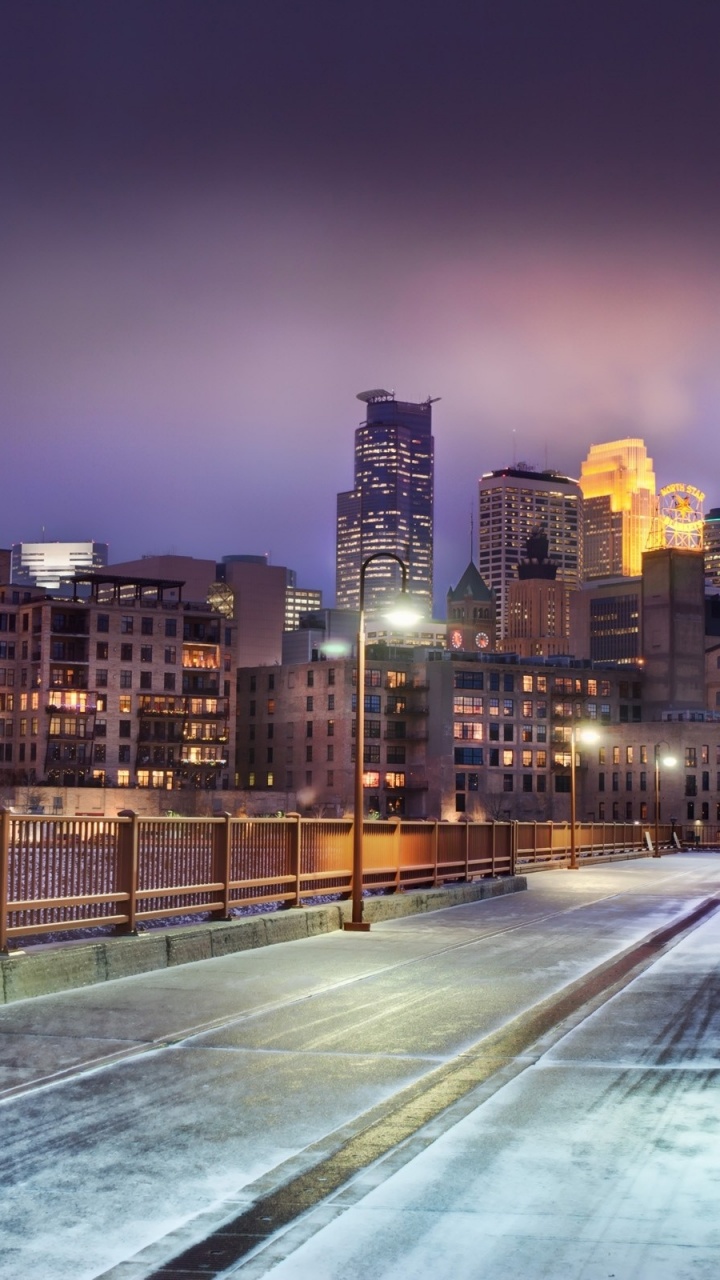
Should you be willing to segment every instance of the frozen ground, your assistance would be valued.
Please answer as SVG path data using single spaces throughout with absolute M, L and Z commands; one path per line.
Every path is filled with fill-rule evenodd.
M 20 1280 L 92 1280 L 113 1268 L 113 1280 L 136 1280 L 150 1274 L 247 1203 L 254 1180 L 271 1182 L 285 1162 L 304 1159 L 311 1143 L 332 1147 L 336 1135 L 507 1023 L 687 911 L 720 888 L 720 855 L 697 854 L 534 876 L 526 893 L 374 926 L 370 934 L 331 934 L 5 1007 L 0 1011 L 0 1114 L 3 1138 L 1 1276 Z M 716 1230 L 717 925 L 713 920 L 689 935 L 644 975 L 498 1092 L 438 1126 L 434 1146 L 405 1165 L 401 1153 L 374 1167 L 243 1265 L 247 1274 L 314 1277 L 481 1276 L 667 1278 L 720 1275 Z
M 303 1243 L 313 1216 L 233 1274 L 272 1277 L 276 1280 L 333 1280 L 340 1276 L 378 1280 L 546 1277 L 558 1280 L 715 1280 L 720 1273 L 720 973 L 720 920 L 703 925 L 535 1063 L 439 1137 L 430 1147 L 386 1178 L 380 1164 L 314 1216 L 325 1226 Z

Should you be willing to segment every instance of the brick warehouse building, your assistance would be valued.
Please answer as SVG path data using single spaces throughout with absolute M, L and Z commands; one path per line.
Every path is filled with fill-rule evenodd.
M 10 587 L 0 588 L 0 777 L 4 785 L 35 784 L 70 787 L 109 786 L 165 789 L 215 789 L 227 786 L 234 765 L 230 757 L 229 726 L 234 702 L 232 625 L 208 606 L 182 603 L 182 582 L 90 574 L 76 580 L 76 587 L 89 591 L 89 598 L 57 599 Z M 167 590 L 176 596 L 171 602 L 164 598 Z
M 369 645 L 366 665 L 364 751 L 366 811 L 386 816 L 469 818 L 511 817 L 528 819 L 567 818 L 570 783 L 570 733 L 573 719 L 584 718 L 617 731 L 642 719 L 640 671 L 571 660 L 518 659 L 515 655 L 453 655 L 440 650 L 412 650 Z M 355 750 L 355 663 L 350 659 L 238 670 L 237 698 L 236 785 L 251 796 L 276 797 L 276 809 L 296 808 L 326 814 L 344 814 L 352 811 Z

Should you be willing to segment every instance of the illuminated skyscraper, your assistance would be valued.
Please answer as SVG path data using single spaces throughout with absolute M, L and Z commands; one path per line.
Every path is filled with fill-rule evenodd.
M 528 539 L 539 534 L 546 538 L 549 557 L 556 569 L 557 580 L 571 590 L 578 587 L 582 576 L 581 537 L 582 495 L 577 481 L 553 471 L 536 471 L 524 462 L 515 467 L 502 469 L 483 475 L 479 482 L 478 568 L 483 580 L 495 593 L 499 642 L 505 641 L 509 634 L 509 584 L 518 578 L 518 564 L 524 554 Z
M 67 586 L 76 572 L 98 570 L 106 566 L 108 559 L 108 543 L 84 541 L 80 542 L 45 542 L 35 543 L 25 542 L 12 544 L 11 581 L 17 585 L 34 586 L 51 592 L 59 590 L 63 583 Z
M 432 434 L 432 399 L 419 403 L 397 401 L 392 392 L 373 390 L 357 395 L 367 406 L 366 420 L 355 432 L 355 488 L 337 495 L 336 584 L 337 606 L 358 609 L 361 564 L 377 551 L 394 553 L 408 564 L 408 589 L 430 617 L 432 611 L 433 553 L 434 444 Z M 370 611 L 398 592 L 401 581 L 400 568 L 391 559 L 380 559 L 367 567 L 365 582 L 365 606 Z
M 642 554 L 653 545 L 657 506 L 653 465 L 642 440 L 630 438 L 592 446 L 581 470 L 580 483 L 584 498 L 584 535 L 583 556 L 585 581 L 616 576 L 640 576 L 642 569 Z

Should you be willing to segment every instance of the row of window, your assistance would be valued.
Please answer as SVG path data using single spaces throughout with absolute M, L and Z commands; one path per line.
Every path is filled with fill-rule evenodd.
M 135 627 L 136 618 L 132 615 L 120 615 L 120 634 L 133 634 Z M 151 616 L 142 616 L 140 620 L 140 634 L 145 635 L 153 635 L 155 622 L 159 620 Z M 161 620 L 164 624 L 164 636 L 169 637 L 177 637 L 177 619 L 173 617 L 167 617 Z M 110 632 L 110 614 L 98 613 L 96 617 L 96 628 L 98 632 Z
M 685 773 L 685 795 L 695 797 L 698 793 L 698 782 L 696 773 Z M 710 769 L 703 769 L 700 778 L 700 791 L 710 791 Z M 611 772 L 610 781 L 611 791 L 620 791 L 620 771 Z M 625 791 L 634 791 L 634 775 L 631 768 L 625 774 Z M 647 773 L 642 770 L 638 777 L 640 791 L 647 791 Z M 597 791 L 605 791 L 605 773 L 600 772 L 597 777 Z M 715 789 L 720 792 L 720 771 L 716 778 Z
M 265 677 L 267 690 L 272 692 L 276 687 L 276 676 L 274 672 L 271 672 Z M 306 673 L 306 687 L 313 688 L 315 684 L 315 677 L 316 673 L 313 668 L 309 668 Z M 335 684 L 335 667 L 327 667 L 325 670 L 327 684 L 331 686 Z M 249 679 L 249 686 L 250 692 L 256 692 L 258 688 L 258 675 L 252 674 Z M 293 686 L 296 673 L 292 671 L 288 673 L 288 682 L 289 688 Z
M 454 764 L 479 767 L 486 764 L 490 767 L 515 768 L 516 762 L 525 768 L 546 769 L 548 764 L 548 755 L 546 750 L 542 749 L 516 751 L 512 748 L 455 747 L 454 752 Z
M 406 749 L 404 745 L 386 745 L 386 763 L 391 764 L 404 764 L 406 760 Z M 363 753 L 363 760 L 365 764 L 381 763 L 381 744 L 365 743 Z M 270 764 L 275 763 L 275 747 L 266 747 L 265 752 L 265 763 Z M 333 762 L 335 758 L 334 751 L 334 744 L 328 744 L 325 749 L 325 758 L 327 762 Z M 248 765 L 252 767 L 256 765 L 256 749 L 252 746 L 248 751 Z M 313 763 L 313 746 L 305 746 L 305 763 Z M 285 747 L 285 762 L 292 762 L 295 757 L 293 747 Z M 356 761 L 355 746 L 351 752 L 351 762 Z
M 454 676 L 454 688 L 486 689 L 493 691 L 536 693 L 552 693 L 562 695 L 581 695 L 585 697 L 609 697 L 611 693 L 611 682 L 604 679 L 556 676 L 550 677 L 540 674 L 525 673 L 518 675 L 509 672 L 474 670 L 457 670 Z M 623 681 L 619 686 L 620 697 L 640 699 L 640 684 Z
M 598 764 L 602 766 L 608 763 L 618 765 L 624 762 L 628 764 L 638 763 L 643 764 L 654 764 L 654 750 L 648 751 L 647 745 L 639 745 L 636 749 L 632 744 L 623 748 L 617 745 L 610 748 L 602 747 L 598 748 Z M 684 747 L 684 764 L 686 768 L 695 768 L 699 765 L 710 764 L 711 750 L 710 744 L 704 744 L 699 747 Z M 720 766 L 720 743 L 715 745 L 714 757 L 716 766 Z M 662 766 L 662 757 L 660 762 Z

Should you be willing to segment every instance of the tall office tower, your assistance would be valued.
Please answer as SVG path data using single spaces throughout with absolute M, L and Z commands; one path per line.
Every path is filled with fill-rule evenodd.
M 89 571 L 106 567 L 108 558 L 108 543 L 88 542 L 65 542 L 15 543 L 12 547 L 12 561 L 11 568 L 12 582 L 19 585 L 36 586 L 50 592 L 57 591 L 64 584 L 69 583 L 76 572 Z
M 582 495 L 578 482 L 553 471 L 537 471 L 524 462 L 517 466 L 484 474 L 479 481 L 479 545 L 478 568 L 483 579 L 495 593 L 499 641 L 507 639 L 509 616 L 508 605 L 509 585 L 517 576 L 517 566 L 528 540 L 540 531 L 547 540 L 548 556 L 557 568 L 557 579 L 571 590 L 577 588 L 582 578 Z
M 705 565 L 705 576 L 715 587 L 720 587 L 720 508 L 713 508 L 705 514 L 703 530 Z
M 338 608 L 359 608 L 360 569 L 368 557 L 378 552 L 392 552 L 408 564 L 408 589 L 430 617 L 432 610 L 434 465 L 431 398 L 421 403 L 398 402 L 390 391 L 374 390 L 360 393 L 357 398 L 367 405 L 366 420 L 355 431 L 355 488 L 337 495 L 336 592 Z M 371 611 L 399 591 L 402 576 L 398 565 L 389 559 L 379 559 L 367 567 L 365 579 L 365 607 Z
M 642 570 L 642 554 L 653 545 L 657 506 L 653 465 L 642 440 L 630 438 L 592 446 L 581 470 L 580 483 L 584 500 L 584 522 L 583 555 L 585 581 L 616 576 L 639 576 Z

